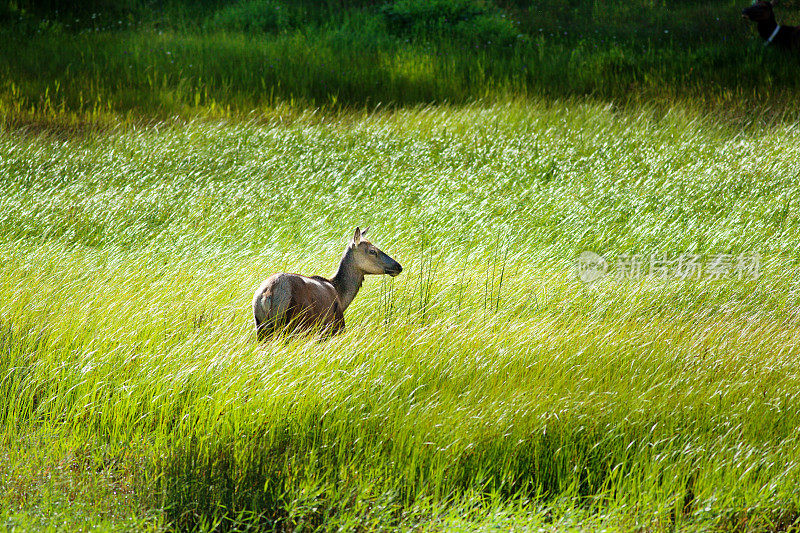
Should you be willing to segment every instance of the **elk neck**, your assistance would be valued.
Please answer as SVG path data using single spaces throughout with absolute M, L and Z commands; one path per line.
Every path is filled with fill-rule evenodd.
M 330 281 L 334 287 L 340 299 L 342 306 L 343 313 L 356 296 L 364 281 L 364 273 L 356 267 L 352 248 L 348 247 L 342 258 L 337 271 Z

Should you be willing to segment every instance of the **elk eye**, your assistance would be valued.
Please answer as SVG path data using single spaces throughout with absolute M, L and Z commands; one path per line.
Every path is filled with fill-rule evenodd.
M 377 251 L 372 249 L 371 249 L 367 251 L 370 255 L 377 256 Z

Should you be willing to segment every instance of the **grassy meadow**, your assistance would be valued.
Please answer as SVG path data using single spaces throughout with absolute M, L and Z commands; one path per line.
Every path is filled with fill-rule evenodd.
M 228 7 L 216 0 L 143 2 L 91 0 L 73 14 L 10 10 L 0 31 L 0 79 L 0 120 L 9 126 L 72 126 L 91 123 L 203 116 L 245 118 L 270 114 L 276 105 L 333 110 L 382 108 L 435 103 L 459 104 L 515 98 L 591 98 L 635 108 L 656 105 L 668 110 L 676 100 L 690 101 L 692 106 L 747 123 L 755 115 L 769 119 L 798 119 L 796 101 L 800 95 L 799 58 L 764 47 L 752 24 L 741 19 L 742 2 L 717 0 L 701 3 L 681 1 L 592 2 L 583 0 L 504 1 L 499 8 L 484 0 L 297 0 L 243 0 Z M 776 8 L 780 23 L 800 24 L 799 8 L 790 0 Z
M 23 528 L 54 527 L 92 518 L 98 527 L 207 527 L 253 523 L 281 529 L 378 528 L 586 527 L 592 520 L 609 527 L 663 529 L 692 524 L 725 529 L 776 529 L 798 520 L 798 329 L 797 208 L 798 132 L 790 126 L 746 134 L 683 113 L 630 115 L 592 104 L 526 104 L 429 108 L 323 118 L 311 112 L 264 124 L 207 122 L 132 129 L 82 139 L 3 135 L 1 329 L 4 398 L 3 521 Z M 312 338 L 279 339 L 259 347 L 252 337 L 249 304 L 254 287 L 272 271 L 332 273 L 354 224 L 373 224 L 373 240 L 405 265 L 398 279 L 369 278 L 347 316 L 347 333 L 324 343 Z M 760 253 L 764 259 L 760 279 L 602 279 L 590 285 L 578 280 L 573 260 L 585 248 L 603 253 Z
M 641 4 L 641 10 L 590 2 L 503 4 L 471 26 L 414 26 L 409 0 L 390 8 L 369 2 L 348 11 L 279 8 L 269 29 L 236 28 L 236 12 L 165 10 L 166 18 L 100 13 L 96 28 L 10 10 L 18 20 L 0 31 L 16 52 L 0 52 L 0 393 L 0 524 L 9 530 L 165 531 L 170 530 L 361 530 L 478 531 L 511 530 L 782 531 L 800 528 L 800 251 L 800 131 L 793 106 L 795 59 L 761 47 L 730 2 Z M 255 343 L 249 308 L 254 288 L 273 271 L 332 275 L 356 225 L 372 227 L 368 237 L 405 267 L 400 277 L 369 277 L 346 315 L 347 332 L 328 340 L 302 335 Z M 615 257 L 701 255 L 705 268 L 717 254 L 760 256 L 759 276 L 719 275 L 619 277 Z M 575 258 L 590 249 L 611 262 L 610 275 L 588 284 L 579 279 Z M 467 51 L 445 40 L 506 34 L 500 17 L 516 24 L 514 39 L 498 49 L 480 41 Z M 605 56 L 634 66 L 586 72 L 581 66 Z M 535 34 L 571 22 L 585 31 L 582 38 Z M 695 16 L 718 8 L 730 14 L 700 31 Z M 700 56 L 717 67 L 672 76 Z M 283 62 L 270 76 L 252 69 L 266 57 Z M 375 53 L 351 54 L 369 40 Z M 747 69 L 771 79 L 765 88 Z

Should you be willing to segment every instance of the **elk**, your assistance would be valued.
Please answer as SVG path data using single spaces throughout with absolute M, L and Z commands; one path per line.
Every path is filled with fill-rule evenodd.
M 291 273 L 276 273 L 267 278 L 255 292 L 252 303 L 256 334 L 259 341 L 265 340 L 279 330 L 310 330 L 319 329 L 331 336 L 344 331 L 344 312 L 357 295 L 366 275 L 376 275 L 387 274 L 393 277 L 401 273 L 402 265 L 362 237 L 368 230 L 357 227 L 343 255 L 336 273 L 330 279 L 319 276 L 307 276 Z
M 773 9 L 773 3 L 766 0 L 756 0 L 751 6 L 742 10 L 742 16 L 752 21 L 757 23 L 757 29 L 759 34 L 765 41 L 765 46 L 772 44 L 784 49 L 800 49 L 800 27 L 796 26 L 782 26 L 777 24 Z

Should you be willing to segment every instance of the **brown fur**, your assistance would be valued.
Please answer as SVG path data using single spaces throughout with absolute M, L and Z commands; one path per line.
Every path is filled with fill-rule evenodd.
M 260 322 L 257 316 L 257 332 L 260 340 L 267 337 L 279 328 L 287 328 L 291 330 L 310 329 L 317 327 L 329 334 L 336 334 L 345 328 L 341 301 L 331 281 L 319 276 L 309 277 L 291 273 L 279 273 L 269 277 L 255 294 L 259 302 L 254 301 L 254 306 L 260 304 L 265 307 L 268 300 L 270 308 L 264 308 L 266 320 Z M 278 309 L 270 309 L 274 305 Z
M 385 274 L 396 276 L 402 271 L 401 265 L 361 236 L 367 231 L 356 228 L 354 236 L 343 256 L 336 274 L 330 279 L 319 276 L 307 276 L 291 273 L 272 274 L 256 291 L 253 298 L 253 313 L 256 332 L 260 341 L 280 330 L 298 331 L 318 329 L 327 335 L 337 334 L 344 330 L 344 312 L 355 297 L 362 284 L 366 274 Z

